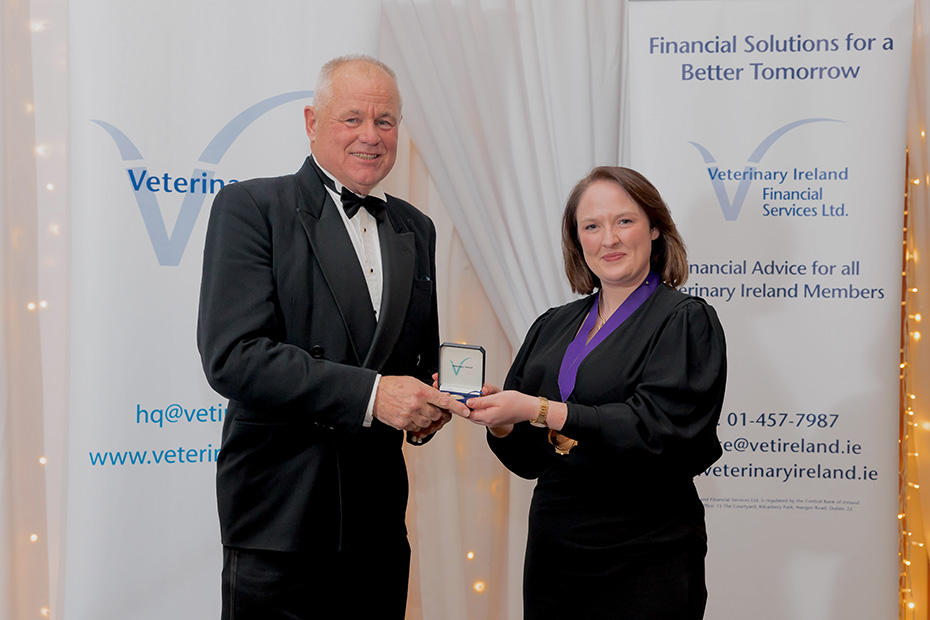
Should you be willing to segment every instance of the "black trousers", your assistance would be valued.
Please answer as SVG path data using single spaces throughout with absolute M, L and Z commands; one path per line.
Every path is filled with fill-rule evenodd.
M 224 562 L 222 580 L 222 620 L 352 620 L 356 619 L 403 620 L 405 615 L 410 556 L 409 544 L 404 538 L 388 543 L 379 540 L 376 549 L 364 548 L 349 552 L 330 553 L 265 551 L 224 547 Z

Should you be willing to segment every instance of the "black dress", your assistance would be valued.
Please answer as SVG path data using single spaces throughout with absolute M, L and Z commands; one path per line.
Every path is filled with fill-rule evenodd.
M 568 399 L 568 417 L 561 433 L 580 442 L 566 455 L 558 455 L 548 441 L 548 430 L 521 423 L 505 439 L 487 435 L 490 447 L 506 467 L 521 477 L 538 480 L 531 505 L 524 575 L 524 615 L 527 620 L 578 618 L 582 619 L 679 620 L 702 618 L 706 600 L 704 573 L 706 538 L 703 508 L 691 479 L 719 458 L 721 450 L 716 434 L 726 380 L 725 335 L 713 309 L 700 299 L 684 295 L 663 284 L 620 326 L 588 354 L 579 367 L 574 389 Z M 594 295 L 546 312 L 533 324 L 509 372 L 504 388 L 559 401 L 558 375 L 562 360 L 593 302 Z

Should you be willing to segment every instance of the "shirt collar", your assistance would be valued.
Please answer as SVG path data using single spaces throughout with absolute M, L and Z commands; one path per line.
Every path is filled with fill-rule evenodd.
M 318 160 L 317 161 L 314 156 L 314 160 L 322 173 L 331 180 L 332 180 L 335 188 L 335 193 L 338 197 L 341 193 L 343 186 L 331 173 L 322 166 Z M 386 195 L 383 189 L 379 183 L 367 194 L 386 202 Z

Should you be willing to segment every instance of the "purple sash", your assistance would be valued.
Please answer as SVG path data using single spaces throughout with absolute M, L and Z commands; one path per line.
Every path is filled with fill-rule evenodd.
M 627 297 L 590 341 L 586 343 L 587 335 L 594 326 L 598 313 L 600 290 L 579 332 L 567 348 L 559 371 L 558 382 L 562 401 L 566 402 L 568 397 L 574 389 L 579 365 L 591 351 L 618 327 L 658 288 L 660 278 L 654 273 L 650 272 L 643 283 Z

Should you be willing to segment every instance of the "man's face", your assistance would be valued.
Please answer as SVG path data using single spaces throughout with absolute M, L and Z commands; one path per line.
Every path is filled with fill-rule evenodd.
M 332 82 L 332 96 L 320 106 L 306 106 L 305 111 L 305 122 L 313 154 L 318 163 L 345 186 L 358 194 L 367 195 L 390 171 L 395 163 L 400 117 L 399 95 L 391 78 L 378 68 L 362 63 L 348 63 L 336 69 Z

